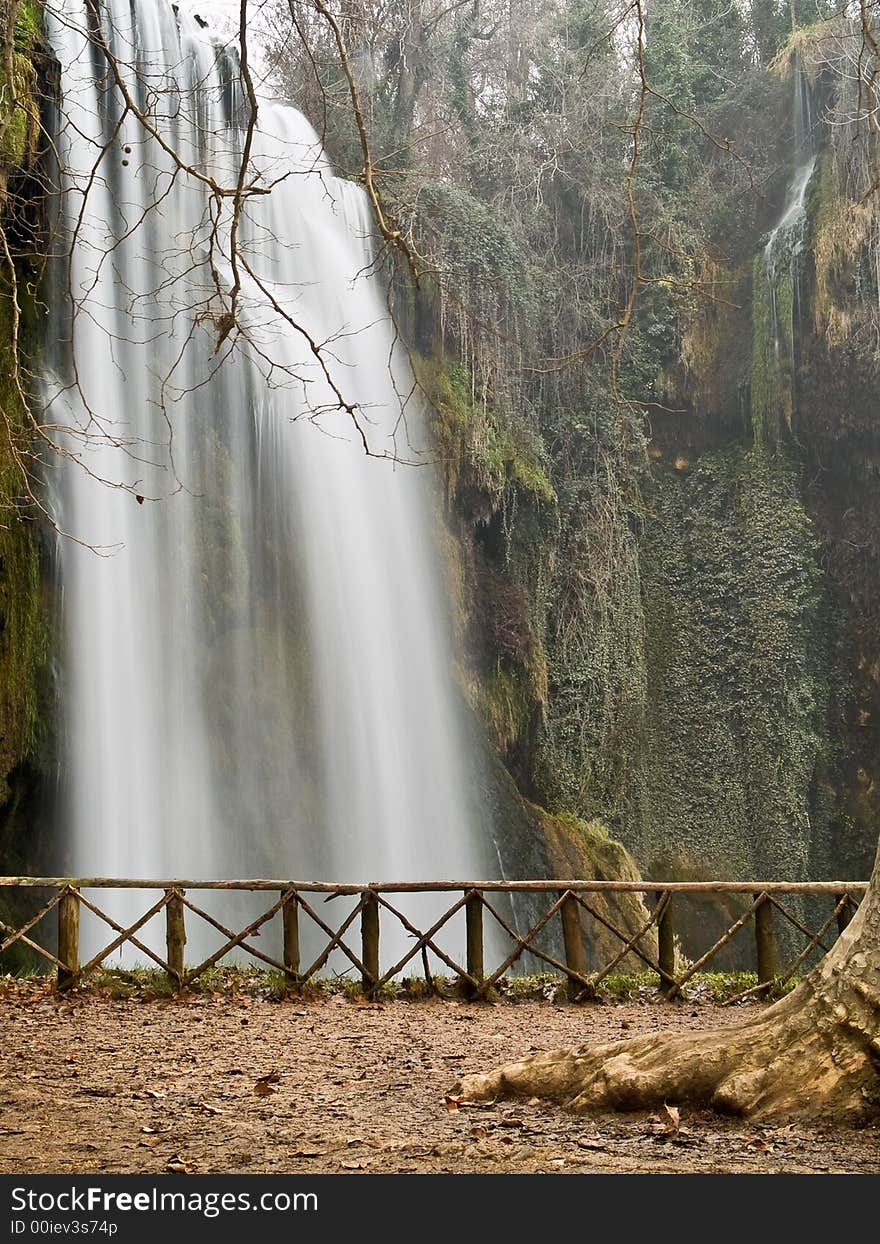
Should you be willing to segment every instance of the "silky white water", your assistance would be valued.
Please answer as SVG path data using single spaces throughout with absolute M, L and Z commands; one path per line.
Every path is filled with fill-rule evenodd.
M 431 526 L 433 471 L 393 460 L 424 460 L 424 437 L 373 259 L 369 213 L 359 188 L 334 177 L 312 129 L 295 109 L 262 98 L 247 180 L 272 192 L 246 201 L 240 225 L 241 333 L 222 334 L 223 305 L 214 284 L 231 285 L 229 198 L 220 212 L 199 174 L 231 187 L 238 176 L 244 116 L 235 59 L 215 47 L 199 24 L 163 0 L 113 0 L 101 6 L 101 28 L 132 100 L 189 170 L 183 169 L 129 110 L 88 30 L 87 9 L 79 0 L 65 0 L 47 16 L 49 36 L 62 70 L 57 135 L 60 193 L 45 413 L 72 459 L 51 472 L 58 524 L 75 539 L 60 538 L 64 637 L 65 872 L 85 876 L 225 878 L 262 876 L 349 881 L 475 877 L 498 870 L 470 823 L 451 682 L 448 631 Z M 360 433 L 330 387 L 304 333 L 322 348 L 322 360 L 378 458 L 365 455 Z M 111 910 L 126 923 L 147 907 L 141 896 L 121 897 Z M 188 960 L 202 947 L 191 931 Z M 393 952 L 383 925 L 383 961 Z
M 769 314 L 769 341 L 759 341 L 755 348 L 762 353 L 770 345 L 766 361 L 768 372 L 763 390 L 773 394 L 772 426 L 786 426 L 791 432 L 797 401 L 799 362 L 799 336 L 802 317 L 802 279 L 808 227 L 807 197 L 817 163 L 817 154 L 813 139 L 813 122 L 810 88 L 800 59 L 796 58 L 793 68 L 792 131 L 792 160 L 793 172 L 779 218 L 767 236 L 763 257 L 763 270 L 757 273 L 756 298 L 766 297 Z M 753 416 L 758 415 L 757 425 L 763 424 L 770 412 L 761 408 L 753 404 Z

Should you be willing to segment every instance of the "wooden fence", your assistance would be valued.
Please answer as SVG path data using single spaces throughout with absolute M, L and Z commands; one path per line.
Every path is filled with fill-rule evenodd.
M 452 972 L 470 998 L 483 998 L 526 953 L 563 975 L 571 1001 L 593 998 L 598 985 L 631 956 L 657 975 L 661 992 L 674 999 L 697 972 L 702 972 L 741 930 L 752 924 L 757 984 L 728 1001 L 736 1001 L 790 981 L 814 953 L 827 951 L 834 938 L 845 928 L 867 888 L 867 882 L 677 882 L 568 880 L 408 883 L 400 882 L 354 885 L 278 880 L 219 881 L 82 878 L 0 877 L 0 889 L 51 891 L 50 897 L 17 929 L 0 922 L 0 954 L 20 942 L 55 968 L 59 990 L 84 979 L 126 943 L 164 971 L 177 988 L 184 988 L 237 948 L 281 972 L 298 986 L 317 976 L 335 951 L 359 974 L 366 994 L 373 994 L 419 957 L 430 984 L 429 951 Z M 739 896 L 745 908 L 705 952 L 685 965 L 677 962 L 675 929 L 676 905 L 686 896 Z M 192 891 L 238 891 L 273 894 L 272 904 L 239 932 L 232 931 L 192 899 Z M 85 894 L 86 890 L 159 891 L 159 897 L 129 927 L 124 927 Z M 637 929 L 620 929 L 596 903 L 597 896 L 628 892 L 643 895 L 646 915 Z M 411 893 L 455 896 L 449 907 L 424 930 L 415 926 L 395 904 Z M 111 940 L 83 964 L 80 957 L 80 912 L 88 909 L 113 932 Z M 220 937 L 217 949 L 197 964 L 186 964 L 187 919 L 205 922 Z M 583 922 L 593 921 L 616 939 L 620 947 L 606 963 L 588 967 Z M 438 933 L 463 909 L 465 914 L 465 965 L 458 964 L 437 942 Z M 380 963 L 380 929 L 395 921 L 413 941 L 393 965 Z M 817 930 L 810 929 L 782 900 L 790 896 L 815 896 L 826 901 L 827 911 Z M 487 971 L 484 959 L 484 926 L 487 915 L 511 945 L 509 953 Z M 793 927 L 804 944 L 791 961 L 780 966 L 775 924 L 781 918 Z M 498 897 L 531 895 L 530 928 L 521 933 Z M 137 936 L 144 925 L 165 911 L 165 958 Z M 353 897 L 354 906 L 336 928 L 319 913 L 319 902 L 343 896 Z M 274 957 L 250 941 L 277 914 L 281 915 L 280 945 Z M 301 921 L 304 917 L 322 936 L 322 949 L 309 963 L 301 962 Z M 31 937 L 54 911 L 58 938 L 46 938 L 55 951 Z M 537 943 L 538 937 L 556 923 L 563 958 Z M 355 949 L 345 940 L 348 933 L 361 934 Z M 656 951 L 648 935 L 656 927 Z

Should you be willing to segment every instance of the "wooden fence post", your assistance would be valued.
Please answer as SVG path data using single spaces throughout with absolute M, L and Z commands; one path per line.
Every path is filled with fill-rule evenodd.
M 466 923 L 466 965 L 468 974 L 478 983 L 476 987 L 466 983 L 466 992 L 469 996 L 474 994 L 484 979 L 483 903 L 480 895 L 477 891 L 466 892 L 467 896 L 465 907 Z
M 300 963 L 299 929 L 298 920 L 298 902 L 296 893 L 292 892 L 286 896 L 282 909 L 283 939 L 283 962 L 289 976 L 295 979 L 299 979 Z
M 773 925 L 773 910 L 771 902 L 766 895 L 754 895 L 759 904 L 754 911 L 758 984 L 763 987 L 759 992 L 762 997 L 766 995 L 778 971 L 778 960 L 776 940 Z
M 367 891 L 363 896 L 363 904 L 361 913 L 362 961 L 363 966 L 362 983 L 364 993 L 370 997 L 379 978 L 379 906 L 377 894 Z
M 855 910 L 851 897 L 848 895 L 835 895 L 835 906 L 842 898 L 846 897 L 846 902 L 837 914 L 837 922 L 839 934 L 843 932 L 850 922 Z
M 184 909 L 181 892 L 173 891 L 166 906 L 166 954 L 169 978 L 178 989 L 183 985 L 184 963 L 184 949 L 186 941 Z
M 580 905 L 574 895 L 569 892 L 565 897 L 560 910 L 566 966 L 573 973 L 577 973 L 582 977 L 586 975 L 586 960 L 580 918 Z M 567 991 L 569 999 L 574 1001 L 584 989 L 584 982 L 571 975 L 568 980 Z
M 672 892 L 658 891 L 655 896 L 655 903 L 660 903 L 666 895 L 666 901 L 658 920 L 658 965 L 661 970 L 659 991 L 666 996 L 676 988 L 674 980 L 675 972 L 675 949 L 672 904 Z
M 62 990 L 69 988 L 77 979 L 79 968 L 79 939 L 80 905 L 78 896 L 67 887 L 62 895 L 58 907 L 58 958 L 65 967 L 59 967 L 57 973 L 57 989 Z

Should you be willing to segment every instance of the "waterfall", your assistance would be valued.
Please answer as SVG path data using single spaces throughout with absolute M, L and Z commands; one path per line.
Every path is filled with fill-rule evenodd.
M 779 219 L 770 231 L 762 254 L 756 259 L 754 277 L 754 339 L 752 381 L 752 419 L 757 439 L 776 440 L 783 425 L 791 430 L 796 398 L 797 346 L 798 328 L 801 321 L 803 256 L 807 232 L 806 196 L 816 167 L 817 157 L 813 134 L 814 126 L 809 85 L 800 58 L 796 56 L 793 68 L 792 135 L 793 173 Z
M 60 190 L 45 385 L 46 424 L 55 428 L 69 459 L 52 472 L 50 489 L 65 538 L 59 540 L 63 592 L 66 809 L 63 868 L 76 875 L 213 878 L 266 876 L 347 881 L 472 877 L 497 871 L 492 846 L 471 825 L 451 675 L 450 641 L 433 534 L 434 479 L 427 447 L 411 379 L 386 306 L 386 283 L 376 270 L 370 216 L 362 191 L 334 175 L 314 131 L 296 110 L 263 96 L 246 180 L 272 192 L 248 199 L 240 219 L 241 334 L 225 333 L 218 288 L 232 285 L 230 199 L 218 209 L 206 179 L 234 186 L 246 132 L 236 59 L 169 0 L 108 0 L 100 6 L 100 29 L 131 99 L 156 125 L 153 135 L 130 110 L 89 30 L 90 10 L 79 0 L 47 9 L 48 35 L 62 70 L 56 128 Z M 132 920 L 147 906 L 139 895 L 112 908 L 118 920 Z M 341 409 L 330 381 L 356 412 Z

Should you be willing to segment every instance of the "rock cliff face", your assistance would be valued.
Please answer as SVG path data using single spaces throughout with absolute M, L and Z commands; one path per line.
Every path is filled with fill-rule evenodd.
M 16 6 L 14 42 L 0 65 L 0 379 L 0 685 L 0 873 L 12 873 L 37 865 L 46 845 L 48 822 L 43 810 L 51 785 L 51 692 L 49 676 L 50 595 L 42 563 L 42 540 L 32 499 L 34 456 L 33 425 L 27 402 L 32 396 L 32 376 L 29 363 L 35 351 L 40 308 L 35 290 L 39 277 L 44 200 L 37 173 L 40 153 L 39 103 L 42 78 L 49 78 L 41 44 L 39 7 L 30 0 Z M 0 920 L 7 909 L 0 897 Z
M 877 763 L 877 462 L 876 233 L 873 208 L 859 201 L 859 173 L 832 134 L 815 123 L 812 156 L 794 143 L 789 185 L 797 183 L 799 158 L 813 166 L 803 194 L 803 218 L 790 254 L 770 265 L 767 226 L 753 238 L 754 261 L 726 274 L 739 306 L 689 326 L 679 382 L 684 414 L 670 421 L 650 446 L 652 464 L 642 556 L 649 678 L 650 763 L 646 775 L 648 817 L 625 836 L 644 868 L 694 867 L 701 848 L 717 870 L 815 877 L 867 876 L 874 853 Z M 805 69 L 790 56 L 786 73 L 809 80 L 813 99 L 833 111 L 834 99 L 805 47 Z M 726 393 L 718 392 L 718 360 L 723 356 Z M 773 208 L 784 216 L 788 199 Z
M 622 488 L 598 448 L 587 468 L 555 455 L 550 435 L 534 440 L 505 429 L 489 404 L 473 401 L 459 365 L 434 354 L 429 388 L 447 461 L 447 522 L 465 663 L 462 678 L 469 700 L 524 796 L 554 812 L 602 822 L 628 849 L 644 876 L 659 877 L 864 877 L 869 870 L 876 834 L 880 692 L 880 487 L 880 434 L 875 416 L 877 380 L 878 225 L 875 208 L 856 201 L 858 181 L 820 122 L 815 124 L 815 165 L 805 184 L 796 259 L 765 272 L 768 232 L 785 213 L 798 167 L 793 153 L 746 231 L 738 221 L 734 251 L 706 266 L 718 301 L 678 320 L 662 378 L 667 409 L 643 425 L 642 460 Z M 769 127 L 794 153 L 791 78 L 797 62 L 789 57 Z M 536 818 L 552 867 L 571 855 L 559 845 L 567 822 Z M 828 105 L 830 87 L 808 63 L 806 88 Z M 594 444 L 606 434 L 591 411 Z

